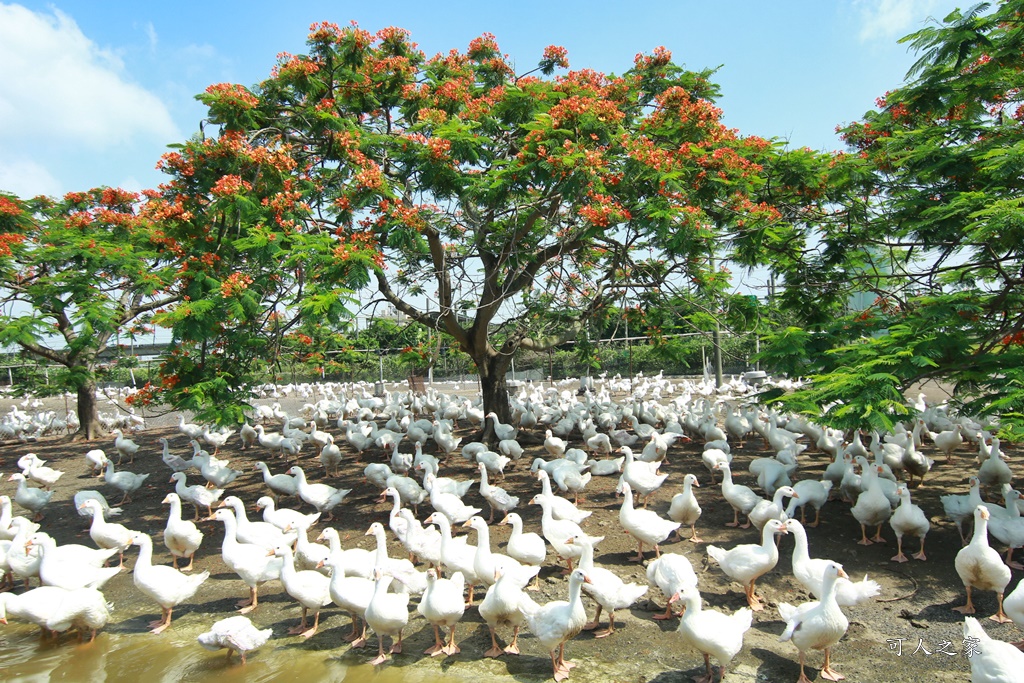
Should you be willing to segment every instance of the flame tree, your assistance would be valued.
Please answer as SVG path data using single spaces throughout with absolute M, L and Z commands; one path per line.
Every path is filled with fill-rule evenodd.
M 1021 173 L 1024 147 L 1024 2 L 1010 0 L 994 5 L 982 3 L 904 38 L 921 55 L 904 84 L 879 98 L 876 108 L 840 130 L 851 151 L 834 159 L 828 184 L 836 192 L 833 217 L 818 224 L 815 245 L 783 267 L 789 309 L 806 313 L 803 325 L 776 333 L 766 359 L 781 368 L 812 376 L 812 386 L 786 399 L 789 407 L 815 413 L 828 406 L 823 418 L 836 426 L 886 428 L 909 411 L 902 394 L 918 380 L 941 380 L 954 388 L 954 401 L 970 414 L 1001 414 L 1004 435 L 1020 438 L 1024 431 L 1024 300 L 1021 287 L 1024 282 L 1024 177 Z M 867 293 L 866 306 L 845 315 L 842 306 L 852 291 Z
M 100 353 L 118 333 L 134 322 L 177 300 L 178 295 L 168 288 L 179 259 L 164 249 L 158 230 L 146 212 L 141 195 L 107 187 L 84 192 L 69 193 L 60 201 L 42 197 L 26 200 L 0 193 L 0 295 L 4 313 L 0 317 L 0 346 L 14 346 L 63 368 L 62 376 L 52 378 L 55 384 L 63 384 L 77 393 L 77 412 L 80 424 L 79 437 L 91 439 L 101 435 L 97 414 L 97 373 Z
M 350 278 L 363 271 L 381 299 L 416 321 L 447 334 L 472 358 L 480 377 L 486 409 L 509 416 L 505 374 L 516 350 L 544 350 L 573 339 L 589 326 L 600 326 L 624 301 L 638 294 L 712 288 L 726 276 L 711 266 L 710 256 L 725 257 L 732 239 L 780 222 L 779 211 L 757 197 L 764 186 L 764 168 L 779 151 L 763 138 L 741 136 L 722 124 L 711 70 L 693 72 L 674 64 L 666 49 L 638 55 L 633 66 L 619 77 L 586 69 L 571 71 L 564 48 L 547 47 L 537 68 L 519 74 L 489 34 L 474 40 L 466 50 L 426 57 L 403 29 L 389 28 L 376 32 L 324 23 L 311 26 L 307 55 L 281 55 L 269 78 L 250 88 L 228 84 L 213 85 L 200 98 L 209 106 L 209 119 L 223 131 L 269 149 L 287 149 L 308 211 L 297 234 L 313 231 L 330 236 L 332 267 Z M 327 292 L 330 279 L 318 283 Z

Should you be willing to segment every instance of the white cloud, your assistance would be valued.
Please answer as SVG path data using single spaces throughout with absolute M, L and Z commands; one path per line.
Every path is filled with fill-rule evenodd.
M 885 41 L 890 42 L 922 28 L 929 18 L 940 20 L 959 3 L 948 0 L 855 0 L 854 4 L 860 16 L 860 25 L 859 38 L 865 42 Z
M 162 99 L 129 78 L 123 61 L 111 49 L 103 49 L 84 34 L 72 18 L 53 8 L 52 13 L 34 12 L 17 4 L 0 4 L 0 64 L 4 64 L 0 80 L 0 167 L 7 167 L 0 179 L 0 188 L 12 190 L 17 186 L 20 194 L 61 193 L 70 189 L 111 183 L 117 178 L 108 178 L 96 172 L 100 166 L 115 164 L 114 158 L 140 146 L 151 149 L 183 138 Z M 156 32 L 151 26 L 145 31 L 152 48 L 156 43 Z M 9 170 L 19 166 L 26 169 L 25 177 Z
M 0 151 L 0 190 L 12 193 L 21 197 L 31 197 L 41 195 L 62 195 L 62 184 L 43 166 L 31 160 L 8 158 Z

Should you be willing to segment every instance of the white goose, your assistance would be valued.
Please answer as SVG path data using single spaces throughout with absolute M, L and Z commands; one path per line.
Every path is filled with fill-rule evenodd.
M 245 665 L 248 652 L 255 650 L 265 644 L 273 634 L 272 629 L 268 628 L 262 630 L 256 629 L 248 617 L 238 615 L 216 621 L 210 630 L 199 635 L 197 639 L 200 645 L 208 650 L 214 651 L 227 648 L 229 660 L 232 653 L 236 651 L 240 654 L 241 663 Z
M 496 572 L 507 573 L 515 573 L 522 572 L 524 568 L 518 561 L 508 555 L 492 552 L 490 545 L 489 527 L 483 518 L 478 516 L 473 516 L 462 525 L 477 531 L 477 543 L 473 563 L 474 573 L 479 582 L 488 587 L 493 583 Z
M 187 485 L 185 472 L 174 472 L 169 480 L 175 483 L 175 491 L 181 500 L 193 504 L 195 511 L 194 521 L 199 520 L 199 507 L 206 507 L 208 517 L 213 515 L 212 506 L 224 493 L 224 489 L 209 489 L 201 485 Z
M 288 508 L 277 508 L 272 497 L 268 496 L 262 496 L 256 500 L 256 508 L 262 511 L 263 521 L 273 525 L 283 532 L 289 527 L 296 529 L 301 526 L 310 527 L 319 520 L 320 513 L 305 514 Z
M 18 482 L 18 487 L 15 493 L 14 500 L 19 506 L 34 513 L 33 521 L 40 521 L 43 517 L 42 511 L 50 501 L 53 495 L 53 491 L 48 491 L 38 488 L 29 487 L 25 475 L 18 473 L 12 473 L 7 481 L 14 481 Z
M 724 680 L 728 666 L 742 648 L 744 635 L 752 625 L 753 611 L 749 608 L 742 608 L 730 615 L 712 610 L 703 610 L 701 596 L 694 586 L 678 594 L 685 607 L 677 629 L 681 638 L 686 645 L 703 653 L 706 670 L 706 676 L 694 678 L 695 683 L 712 683 L 714 676 L 710 660 L 712 655 L 718 660 L 720 667 L 720 680 Z
M 506 490 L 500 487 L 489 485 L 487 469 L 485 463 L 479 463 L 478 468 L 480 475 L 480 479 L 479 490 L 482 497 L 488 502 L 491 512 L 488 523 L 493 523 L 495 510 L 497 509 L 506 514 L 518 505 L 519 501 L 518 497 L 510 495 Z
M 517 513 L 511 512 L 499 523 L 511 525 L 512 529 L 506 548 L 507 554 L 523 564 L 540 568 L 546 557 L 546 546 L 543 538 L 533 532 L 524 532 L 522 519 Z M 538 572 L 533 589 L 539 591 L 539 574 Z
M 181 501 L 177 493 L 171 492 L 161 502 L 170 505 L 167 523 L 164 531 L 163 542 L 172 555 L 174 568 L 178 569 L 178 560 L 186 558 L 190 560 L 188 566 L 180 569 L 186 572 L 192 570 L 194 565 L 194 555 L 200 546 L 204 536 L 192 521 L 183 520 L 181 516 Z
M 977 620 L 972 617 L 966 617 L 963 628 L 965 643 L 972 637 L 976 646 L 969 657 L 972 683 L 1001 683 L 1018 680 L 1024 664 L 1024 654 L 1013 645 L 989 637 Z
M 491 648 L 484 652 L 485 656 L 491 658 L 507 654 L 519 655 L 518 636 L 521 627 L 526 624 L 527 614 L 537 611 L 538 605 L 523 592 L 525 586 L 519 582 L 523 580 L 527 582 L 534 577 L 505 575 L 498 572 L 493 583 L 488 589 L 477 611 L 488 625 L 492 643 Z M 508 646 L 501 648 L 496 640 L 496 630 L 497 626 L 512 626 L 514 635 Z M 540 567 L 533 567 L 529 570 L 535 577 Z
M 723 475 L 723 480 L 721 486 L 723 496 L 734 510 L 734 521 L 725 524 L 730 527 L 749 528 L 752 524 L 748 517 L 746 524 L 740 526 L 738 517 L 740 513 L 748 515 L 761 499 L 751 488 L 743 485 L 738 485 L 733 482 L 731 468 L 728 463 L 719 462 L 714 469 L 721 471 Z
M 833 681 L 840 680 L 845 677 L 831 668 L 831 648 L 845 635 L 849 623 L 836 600 L 837 578 L 848 578 L 841 565 L 830 561 L 823 575 L 823 595 L 820 601 L 807 602 L 795 607 L 785 603 L 779 603 L 779 613 L 787 623 L 786 628 L 780 637 L 780 641 L 791 640 L 799 650 L 800 664 L 800 681 L 809 681 L 804 673 L 805 651 L 809 649 L 824 650 L 825 661 L 821 671 L 822 677 Z
M 116 472 L 112 461 L 108 460 L 106 466 L 104 476 L 105 482 L 122 491 L 124 495 L 121 501 L 117 503 L 118 506 L 122 505 L 131 500 L 130 495 L 141 487 L 150 474 L 138 474 L 126 471 Z
M 238 543 L 235 534 L 237 525 L 233 511 L 227 508 L 220 508 L 213 513 L 213 518 L 224 523 L 225 531 L 222 546 L 222 558 L 225 564 L 243 580 L 249 588 L 249 598 L 238 603 L 243 614 L 258 608 L 258 587 L 267 581 L 279 579 L 283 561 L 273 556 L 269 556 L 266 549 L 257 545 Z
M 133 536 L 132 543 L 140 548 L 140 554 L 133 571 L 134 584 L 139 590 L 152 599 L 162 608 L 162 618 L 149 624 L 152 628 L 152 633 L 160 634 L 170 626 L 173 608 L 194 595 L 200 586 L 210 575 L 209 570 L 193 575 L 187 575 L 172 567 L 152 564 L 152 540 L 148 534 L 137 533 Z
M 273 524 L 264 521 L 254 522 L 248 519 L 244 504 L 237 496 L 229 496 L 220 502 L 220 507 L 229 507 L 233 510 L 236 523 L 235 536 L 239 543 L 258 545 L 268 550 L 272 550 L 282 545 L 293 546 L 297 535 L 294 531 L 286 533 Z
M 303 469 L 298 466 L 292 466 L 287 472 L 296 478 L 298 496 L 307 503 L 317 509 L 321 513 L 327 512 L 326 521 L 333 521 L 333 509 L 343 502 L 346 496 L 350 493 L 352 489 L 340 489 L 321 483 L 308 483 Z
M 559 520 L 567 520 L 578 524 L 591 515 L 593 511 L 582 511 L 570 501 L 560 496 L 555 495 L 551 487 L 550 476 L 545 470 L 539 469 L 536 474 L 538 479 L 541 483 L 542 491 L 540 495 L 547 499 L 551 508 L 554 519 Z
M 586 614 L 581 598 L 582 584 L 591 582 L 585 572 L 577 568 L 569 576 L 569 601 L 557 600 L 551 601 L 526 614 L 526 618 L 529 629 L 535 635 L 542 646 L 550 652 L 555 682 L 566 680 L 575 664 L 564 659 L 565 643 L 579 634 L 586 622 Z
M 439 578 L 436 569 L 428 569 L 427 574 L 427 586 L 419 603 L 417 610 L 433 627 L 436 643 L 423 652 L 432 656 L 459 654 L 460 650 L 455 643 L 455 627 L 462 618 L 465 611 L 465 604 L 463 598 L 465 580 L 461 572 L 455 572 L 450 579 Z M 447 642 L 442 641 L 439 631 L 441 626 L 449 628 L 449 636 Z
M 377 635 L 379 646 L 378 656 L 370 663 L 376 665 L 383 663 L 387 658 L 383 646 L 384 635 L 391 635 L 394 641 L 389 653 L 396 654 L 402 653 L 402 633 L 408 622 L 408 611 L 409 593 L 388 593 L 387 590 L 392 580 L 391 576 L 382 573 L 380 569 L 375 569 L 375 583 L 374 590 L 365 611 L 365 620 Z
M 297 483 L 294 477 L 284 473 L 272 474 L 264 461 L 257 461 L 253 467 L 261 471 L 263 480 L 266 485 L 273 493 L 278 501 L 285 496 L 297 496 Z
M 669 518 L 683 526 L 689 526 L 691 530 L 690 541 L 696 543 L 704 542 L 698 537 L 695 527 L 696 522 L 700 517 L 702 510 L 692 490 L 694 486 L 699 487 L 699 483 L 695 474 L 687 474 L 684 478 L 683 491 L 674 495 L 667 514 Z M 679 529 L 676 535 L 681 539 Z
M 810 557 L 806 532 L 803 525 L 793 518 L 786 521 L 786 529 L 794 535 L 795 542 L 792 557 L 792 568 L 794 576 L 806 590 L 820 600 L 824 594 L 822 578 L 830 560 Z M 878 595 L 881 589 L 880 584 L 866 577 L 857 583 L 845 578 L 837 579 L 837 601 L 841 606 L 848 607 L 864 603 Z
M 664 519 L 651 510 L 635 509 L 633 503 L 633 495 L 630 485 L 623 480 L 618 486 L 623 495 L 623 501 L 620 508 L 619 521 L 623 529 L 637 541 L 638 545 L 637 557 L 631 558 L 639 562 L 643 561 L 643 547 L 645 543 L 653 546 L 657 557 L 661 557 L 659 545 L 680 528 L 680 523 Z
M 434 524 L 440 529 L 441 535 L 440 553 L 442 565 L 451 573 L 458 571 L 464 575 L 468 589 L 467 605 L 473 602 L 475 584 L 480 583 L 474 569 L 476 548 L 468 543 L 454 543 L 451 532 L 451 524 L 443 514 L 436 512 L 430 515 L 423 523 L 428 524 Z
M 659 558 L 649 563 L 646 572 L 649 586 L 658 588 L 667 601 L 665 613 L 654 615 L 654 620 L 665 620 L 672 617 L 672 604 L 677 601 L 680 594 L 688 589 L 696 589 L 697 583 L 697 577 L 689 561 L 685 556 L 674 553 L 665 553 Z
M 73 627 L 79 631 L 79 640 L 83 639 L 85 630 L 90 632 L 89 643 L 93 642 L 99 629 L 103 628 L 109 620 L 110 608 L 103 594 L 97 589 L 85 587 L 66 592 L 60 602 L 52 608 L 47 617 L 44 628 L 55 633 L 61 633 Z
M 96 550 L 77 544 L 68 544 L 57 546 L 56 541 L 46 533 L 36 532 L 29 537 L 28 545 L 40 548 L 39 576 L 43 585 L 54 586 L 71 590 L 84 587 L 100 589 L 108 581 L 121 571 L 121 567 L 104 567 L 104 563 L 117 552 L 117 548 Z
M 299 603 L 302 609 L 302 615 L 300 625 L 290 628 L 288 633 L 301 636 L 306 639 L 311 637 L 318 631 L 320 609 L 332 602 L 330 591 L 330 578 L 316 571 L 310 570 L 296 570 L 291 546 L 282 544 L 269 554 L 282 560 L 280 578 L 286 592 Z M 313 611 L 314 621 L 312 626 L 307 629 L 307 613 Z
M 628 608 L 647 592 L 649 586 L 633 583 L 626 584 L 619 576 L 607 569 L 594 566 L 594 546 L 604 538 L 602 537 L 581 536 L 568 539 L 568 544 L 581 544 L 583 550 L 578 566 L 591 580 L 584 583 L 583 590 L 597 602 L 597 609 L 593 620 L 584 626 L 584 630 L 594 630 L 599 626 L 602 609 L 607 610 L 609 615 L 609 627 L 594 633 L 595 639 L 609 636 L 615 632 L 615 611 Z
M 373 594 L 374 582 L 368 578 L 352 575 L 347 571 L 349 566 L 344 552 L 335 552 L 318 565 L 318 569 L 324 566 L 330 568 L 330 578 L 329 589 L 331 598 L 335 605 L 350 615 L 351 621 L 351 632 L 342 638 L 352 643 L 352 647 L 359 648 L 364 646 L 366 641 L 366 624 L 364 620 L 365 611 Z M 362 621 L 362 630 L 358 627 Z
M 774 541 L 774 534 L 787 532 L 786 524 L 778 520 L 769 520 L 762 531 L 762 541 L 761 545 L 751 544 L 741 544 L 727 551 L 712 545 L 707 548 L 708 555 L 715 560 L 727 575 L 744 586 L 749 606 L 755 611 L 763 610 L 763 605 L 755 594 L 756 579 L 774 568 L 778 560 L 778 549 Z
M 559 520 L 554 518 L 550 500 L 539 493 L 531 500 L 531 504 L 541 505 L 542 511 L 541 527 L 544 538 L 550 543 L 557 554 L 567 562 L 567 571 L 571 571 L 573 567 L 573 561 L 582 555 L 582 547 L 576 544 L 566 544 L 568 538 L 585 535 L 582 529 L 578 524 L 569 520 Z
M 998 594 L 998 612 L 989 619 L 1002 623 L 1010 621 L 1003 610 L 1003 594 L 1011 576 L 1011 570 L 1003 563 L 999 553 L 990 547 L 988 540 L 988 521 L 991 515 L 985 506 L 978 506 L 975 510 L 975 530 L 970 543 L 959 551 L 955 559 L 955 567 L 965 587 L 967 598 L 966 605 L 952 609 L 963 614 L 974 614 L 975 610 L 972 600 L 972 589 L 993 590 Z
M 623 446 L 620 450 L 625 457 L 625 461 L 620 479 L 630 485 L 637 493 L 643 497 L 643 507 L 646 507 L 650 495 L 660 488 L 667 478 L 668 474 L 658 474 L 659 462 L 648 463 L 635 459 L 632 450 Z
M 924 550 L 925 538 L 930 528 L 930 522 L 920 507 L 912 503 L 909 490 L 906 485 L 896 487 L 902 501 L 890 518 L 890 524 L 896 535 L 898 543 L 898 553 L 890 559 L 897 562 L 904 562 L 908 561 L 902 550 L 902 541 L 904 534 L 920 538 L 920 547 L 919 552 L 912 555 L 913 558 L 924 561 L 926 557 Z
M 119 567 L 123 566 L 123 553 L 132 544 L 134 535 L 140 533 L 129 529 L 122 525 L 105 521 L 101 505 L 96 500 L 86 500 L 82 506 L 92 517 L 89 533 L 91 538 L 98 547 L 106 549 L 117 549 L 119 556 Z

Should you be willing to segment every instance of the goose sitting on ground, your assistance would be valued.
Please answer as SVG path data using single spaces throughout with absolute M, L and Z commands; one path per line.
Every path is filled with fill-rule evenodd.
M 778 560 L 778 550 L 773 537 L 778 533 L 788 533 L 785 523 L 778 520 L 769 520 L 762 531 L 762 544 L 741 544 L 727 551 L 712 545 L 707 548 L 708 555 L 717 562 L 722 569 L 730 578 L 744 585 L 749 606 L 755 611 L 763 610 L 763 605 L 755 594 L 756 579 L 774 568 Z
M 749 608 L 742 608 L 730 615 L 712 610 L 703 610 L 699 592 L 694 587 L 676 595 L 684 605 L 684 610 L 678 626 L 677 631 L 685 644 L 703 654 L 706 670 L 706 676 L 694 678 L 695 683 L 712 683 L 714 676 L 710 660 L 712 655 L 718 660 L 720 667 L 720 680 L 724 680 L 728 666 L 742 648 L 744 635 L 752 625 L 753 611 Z
M 197 639 L 200 645 L 208 650 L 214 651 L 227 648 L 227 656 L 229 660 L 232 653 L 237 651 L 241 659 L 241 664 L 245 665 L 248 652 L 255 650 L 265 644 L 274 633 L 270 628 L 257 630 L 248 617 L 238 615 L 220 620 L 213 624 L 210 630 L 199 635 Z

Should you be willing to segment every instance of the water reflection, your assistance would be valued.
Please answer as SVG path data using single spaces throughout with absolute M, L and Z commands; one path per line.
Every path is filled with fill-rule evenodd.
M 72 683 L 175 683 L 182 681 L 201 683 L 261 683 L 286 679 L 338 683 L 452 683 L 479 679 L 482 672 L 474 667 L 460 667 L 462 675 L 456 675 L 436 659 L 423 668 L 410 665 L 421 659 L 418 655 L 400 657 L 378 668 L 365 664 L 376 648 L 349 652 L 347 645 L 334 649 L 316 649 L 319 643 L 298 641 L 293 637 L 273 639 L 251 656 L 245 666 L 239 665 L 237 655 L 228 664 L 224 652 L 209 652 L 197 644 L 196 637 L 207 628 L 194 620 L 176 620 L 172 628 L 160 636 L 120 630 L 114 622 L 91 644 L 79 644 L 73 636 L 63 635 L 59 643 L 42 640 L 36 627 L 19 623 L 0 627 L 0 669 L 4 683 L 47 683 L 53 681 Z

